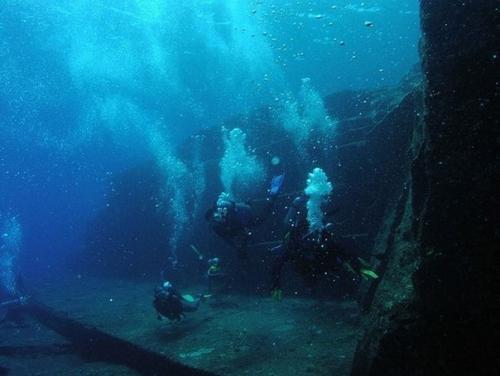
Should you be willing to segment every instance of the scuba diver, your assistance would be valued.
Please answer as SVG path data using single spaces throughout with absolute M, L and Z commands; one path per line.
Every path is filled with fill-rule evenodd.
M 299 196 L 293 202 L 289 209 L 285 219 L 286 233 L 281 244 L 272 249 L 275 259 L 272 268 L 272 297 L 278 300 L 282 299 L 281 280 L 282 269 L 287 262 L 291 263 L 297 273 L 301 275 L 307 287 L 314 287 L 320 277 L 333 272 L 339 272 L 342 268 L 360 277 L 367 279 L 372 278 L 377 279 L 378 275 L 372 270 L 370 265 L 360 257 L 354 255 L 350 252 L 346 250 L 355 248 L 351 245 L 346 247 L 335 239 L 333 229 L 333 224 L 329 223 L 313 231 L 309 231 L 307 216 L 306 200 L 305 196 Z
M 169 281 L 164 281 L 162 285 L 155 288 L 153 305 L 157 312 L 157 316 L 158 320 L 162 320 L 163 317 L 173 321 L 179 321 L 184 317 L 186 312 L 196 312 L 201 302 L 204 297 L 193 298 L 191 295 L 181 295 L 173 286 Z
M 222 238 L 232 247 L 236 249 L 241 258 L 246 258 L 246 248 L 247 242 L 251 233 L 250 229 L 261 224 L 272 211 L 274 204 L 283 184 L 285 175 L 281 174 L 273 177 L 269 191 L 269 196 L 265 207 L 260 213 L 256 213 L 256 210 L 251 203 L 239 202 L 235 202 L 230 199 L 227 194 L 223 193 L 219 196 L 216 204 L 206 212 L 205 217 L 213 231 Z
M 222 272 L 222 268 L 221 261 L 219 257 L 206 258 L 198 249 L 193 243 L 189 246 L 193 250 L 197 257 L 198 263 L 198 271 L 202 273 L 204 280 L 207 284 L 207 289 L 208 293 L 212 293 L 214 287 L 218 290 L 223 286 L 224 282 L 225 273 Z
M 208 260 L 208 269 L 206 275 L 209 293 L 213 293 L 214 289 L 220 289 L 222 283 L 224 279 L 224 274 L 222 271 L 220 260 L 217 256 Z

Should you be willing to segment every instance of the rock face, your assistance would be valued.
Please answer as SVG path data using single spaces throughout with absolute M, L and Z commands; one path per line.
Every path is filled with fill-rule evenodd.
M 255 230 L 249 249 L 252 272 L 245 283 L 255 291 L 255 287 L 268 289 L 271 259 L 267 246 L 252 245 L 282 240 L 282 223 L 288 205 L 305 187 L 307 175 L 314 167 L 322 167 L 334 184 L 333 199 L 337 208 L 334 218 L 338 236 L 350 242 L 353 238 L 357 246 L 366 254 L 370 253 L 385 214 L 397 199 L 405 181 L 409 164 L 401 163 L 407 154 L 414 130 L 422 112 L 421 75 L 417 69 L 397 87 L 374 91 L 341 92 L 324 98 L 325 107 L 331 117 L 337 121 L 335 138 L 325 141 L 324 135 L 312 135 L 302 154 L 298 153 L 294 141 L 284 130 L 274 108 L 264 108 L 229 120 L 224 124 L 227 129 L 242 128 L 248 136 L 247 141 L 270 175 L 286 172 L 285 193 L 278 201 L 274 214 Z M 160 187 L 161 174 L 153 164 L 146 164 L 117 177 L 109 198 L 109 204 L 90 225 L 84 264 L 93 266 L 86 269 L 105 274 L 114 273 L 131 276 L 148 275 L 157 276 L 167 263 L 168 249 L 168 234 L 170 227 L 168 211 L 160 204 L 166 201 Z M 188 245 L 195 244 L 206 255 L 219 257 L 234 267 L 235 279 L 241 274 L 241 264 L 232 250 L 214 234 L 210 232 L 203 214 L 215 201 L 221 190 L 219 162 L 223 154 L 223 145 L 220 129 L 208 129 L 186 141 L 179 149 L 179 156 L 192 171 L 200 159 L 206 181 L 204 192 L 196 206 L 200 212 L 193 213 L 191 226 L 179 243 L 178 252 L 180 260 L 189 271 L 197 271 L 199 263 Z M 347 275 L 327 290 L 340 295 L 354 291 L 352 277 Z M 247 199 L 257 199 L 257 205 L 265 202 L 267 183 L 256 190 L 255 196 Z M 275 155 L 282 162 L 276 167 L 270 162 Z M 193 273 L 177 273 L 192 276 Z
M 493 266 L 498 246 L 498 201 L 497 194 L 499 163 L 497 152 L 499 144 L 498 109 L 498 9 L 492 1 L 472 0 L 459 2 L 446 0 L 421 0 L 423 41 L 422 60 L 425 82 L 425 117 L 413 131 L 412 144 L 407 161 L 411 163 L 405 187 L 377 239 L 377 244 L 386 249 L 387 257 L 383 266 L 384 273 L 378 284 L 371 287 L 365 305 L 368 313 L 365 319 L 366 331 L 358 346 L 352 375 L 402 375 L 498 374 L 500 365 L 493 334 L 498 331 L 498 295 L 493 292 L 493 286 L 499 286 L 498 273 Z

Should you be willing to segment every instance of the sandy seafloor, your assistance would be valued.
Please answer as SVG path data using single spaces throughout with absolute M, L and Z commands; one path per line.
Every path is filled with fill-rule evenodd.
M 190 314 L 181 322 L 158 321 L 152 305 L 153 283 L 90 278 L 75 278 L 49 282 L 36 286 L 36 299 L 57 310 L 67 312 L 69 317 L 188 365 L 210 371 L 220 375 L 345 375 L 349 373 L 358 334 L 358 315 L 356 303 L 352 301 L 337 303 L 310 298 L 299 298 L 287 295 L 279 302 L 267 297 L 229 294 L 211 298 L 201 306 L 198 312 Z M 67 340 L 30 318 L 26 318 L 20 323 L 0 323 L 0 365 L 11 370 L 9 375 L 137 375 L 138 373 L 120 365 L 86 361 L 72 352 Z M 182 292 L 193 294 L 199 292 L 195 287 Z

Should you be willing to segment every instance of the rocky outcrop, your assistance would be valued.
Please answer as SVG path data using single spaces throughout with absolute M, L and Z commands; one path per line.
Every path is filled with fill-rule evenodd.
M 171 374 L 181 376 L 212 376 L 216 374 L 187 366 L 170 359 L 163 355 L 144 348 L 134 343 L 107 333 L 97 328 L 80 322 L 71 318 L 64 312 L 58 312 L 47 306 L 35 301 L 30 301 L 27 305 L 21 308 L 22 313 L 30 316 L 43 326 L 51 329 L 70 343 L 54 350 L 78 354 L 88 362 L 100 362 L 125 366 L 141 375 L 147 376 L 166 375 Z M 30 355 L 36 348 L 30 347 Z
M 496 340 L 492 337 L 499 321 L 495 312 L 499 296 L 492 291 L 499 281 L 493 266 L 498 246 L 498 202 L 497 195 L 499 162 L 497 154 L 499 138 L 498 121 L 498 65 L 497 61 L 498 9 L 492 1 L 467 1 L 421 0 L 423 41 L 422 46 L 422 62 L 425 79 L 425 115 L 423 123 L 413 131 L 413 141 L 407 161 L 411 163 L 405 187 L 401 192 L 400 199 L 386 219 L 386 224 L 377 241 L 386 248 L 387 256 L 383 266 L 384 273 L 378 285 L 372 287 L 366 307 L 369 312 L 365 318 L 366 332 L 358 345 L 352 375 L 402 375 L 497 374 L 500 369 L 498 357 L 494 351 Z
M 308 172 L 318 166 L 323 168 L 335 185 L 333 196 L 337 209 L 334 218 L 338 236 L 353 239 L 361 250 L 369 254 L 388 207 L 394 204 L 406 179 L 408 164 L 401 163 L 407 154 L 413 131 L 422 111 L 420 70 L 415 70 L 399 86 L 375 91 L 356 91 L 336 93 L 323 99 L 330 117 L 337 120 L 336 136 L 326 142 L 324 135 L 313 136 L 305 147 L 310 159 L 299 153 L 293 139 L 283 129 L 276 108 L 262 108 L 226 121 L 224 125 L 228 128 L 240 127 L 248 134 L 248 143 L 265 165 L 269 175 L 286 172 L 285 195 L 280 198 L 274 215 L 255 231 L 251 244 L 252 281 L 248 285 L 268 288 L 270 257 L 266 248 L 252 245 L 281 240 L 282 221 L 287 206 L 304 187 Z M 109 196 L 108 205 L 90 225 L 84 264 L 96 264 L 90 269 L 96 272 L 135 276 L 142 275 L 158 275 L 161 268 L 165 267 L 168 248 L 169 215 L 161 204 L 164 200 L 161 190 L 159 173 L 153 164 L 144 164 L 116 178 Z M 201 160 L 206 180 L 205 191 L 197 205 L 199 212 L 193 213 L 191 225 L 178 245 L 181 260 L 189 270 L 198 270 L 197 259 L 188 246 L 193 242 L 205 253 L 219 256 L 231 264 L 235 253 L 207 229 L 203 213 L 215 200 L 221 190 L 219 163 L 223 153 L 223 147 L 220 129 L 205 129 L 179 147 L 179 156 L 191 170 L 195 168 L 196 160 Z M 352 278 L 346 275 L 331 291 L 340 295 L 354 291 Z M 263 201 L 266 186 L 261 188 L 253 198 Z M 271 162 L 272 157 L 279 157 L 281 163 L 275 167 Z M 235 275 L 239 275 L 240 263 L 235 259 Z

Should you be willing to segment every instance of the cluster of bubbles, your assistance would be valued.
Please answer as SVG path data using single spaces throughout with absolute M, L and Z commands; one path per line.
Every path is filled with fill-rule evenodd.
M 204 76 L 206 92 L 229 93 L 239 92 L 239 96 L 221 97 L 225 107 L 236 112 L 241 104 L 250 102 L 247 94 L 255 91 L 241 89 L 249 85 L 253 86 L 258 78 L 272 73 L 274 65 L 272 53 L 263 36 L 255 38 L 249 35 L 257 33 L 255 20 L 246 5 L 235 2 L 226 2 L 219 5 L 211 2 L 185 1 L 180 7 L 177 2 L 156 0 L 146 2 L 135 0 L 124 9 L 106 1 L 96 1 L 91 7 L 85 2 L 73 2 L 48 8 L 48 12 L 57 14 L 63 22 L 58 26 L 64 30 L 57 45 L 66 56 L 68 71 L 76 90 L 82 99 L 81 115 L 73 137 L 66 140 L 67 145 L 99 141 L 108 142 L 107 136 L 124 151 L 129 151 L 132 139 L 135 147 L 153 157 L 163 176 L 163 199 L 170 222 L 169 241 L 171 252 L 175 253 L 180 237 L 196 212 L 205 187 L 205 169 L 200 155 L 195 155 L 193 164 L 189 166 L 177 156 L 173 146 L 177 132 L 173 129 L 187 119 L 192 123 L 204 124 L 207 111 L 206 97 L 219 98 L 199 90 L 199 80 L 193 80 L 192 72 L 197 71 Z M 242 149 L 237 149 L 238 137 L 233 132 L 227 157 L 239 163 L 239 167 L 225 168 L 222 179 L 234 195 L 242 194 L 252 183 L 246 179 L 260 169 L 255 159 L 248 157 Z M 200 65 L 196 57 L 201 54 L 210 61 L 215 70 L 205 73 L 206 60 Z M 193 202 L 194 211 L 188 207 L 188 202 Z M 251 40 L 253 48 L 246 48 Z M 234 81 L 221 78 L 232 77 Z
M 313 87 L 309 78 L 302 79 L 301 88 L 296 100 L 289 94 L 287 99 L 282 103 L 277 116 L 284 129 L 292 138 L 299 152 L 303 157 L 307 156 L 307 145 L 314 133 L 325 140 L 330 140 L 335 136 L 337 122 L 330 117 L 325 107 L 324 102 L 320 94 Z
M 187 207 L 189 182 L 193 179 L 185 163 L 180 160 L 174 153 L 170 144 L 164 135 L 158 128 L 153 127 L 148 129 L 146 136 L 149 148 L 162 175 L 164 201 L 168 202 L 168 216 L 173 219 L 173 224 L 171 231 L 169 242 L 171 253 L 176 257 L 177 244 L 182 233 L 189 221 L 189 216 Z
M 324 213 L 321 207 L 322 204 L 332 191 L 333 187 L 332 183 L 328 181 L 328 178 L 325 172 L 320 168 L 314 168 L 312 172 L 308 174 L 307 186 L 304 192 L 308 198 L 307 204 L 307 218 L 310 232 L 321 229 L 323 227 Z
M 225 148 L 224 154 L 220 162 L 220 174 L 221 180 L 224 190 L 232 200 L 241 200 L 246 198 L 257 188 L 261 186 L 265 179 L 266 173 L 263 165 L 257 158 L 255 154 L 250 151 L 246 144 L 247 135 L 240 128 L 235 128 L 230 131 L 222 127 L 223 140 Z
M 199 210 L 199 206 L 201 202 L 206 189 L 206 172 L 205 163 L 202 157 L 202 148 L 204 137 L 198 135 L 194 137 L 193 159 L 191 171 L 192 177 L 193 201 L 192 219 L 198 214 Z

